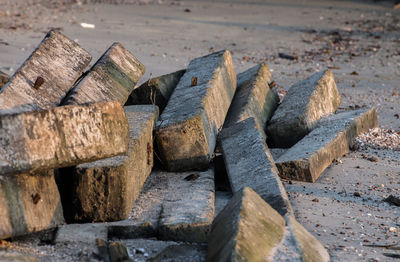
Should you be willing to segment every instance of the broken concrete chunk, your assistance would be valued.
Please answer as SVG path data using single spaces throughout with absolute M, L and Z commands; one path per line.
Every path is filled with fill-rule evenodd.
M 178 83 L 182 76 L 186 70 L 180 70 L 166 75 L 163 75 L 155 78 L 151 78 L 139 87 L 134 89 L 125 105 L 153 104 L 158 106 L 161 113 L 166 106 L 171 95 Z
M 126 153 L 128 148 L 129 130 L 125 114 L 119 102 L 107 102 L 81 106 L 69 106 L 59 107 L 47 110 L 0 116 L 0 170 L 0 174 L 22 173 L 68 166 Z
M 208 245 L 207 261 L 319 261 L 329 261 L 329 254 L 317 239 L 316 239 L 296 221 L 292 215 L 282 217 L 255 192 L 250 188 L 246 187 L 235 193 L 232 199 L 214 220 L 209 238 Z
M 163 161 L 169 171 L 178 171 L 208 168 L 216 144 L 216 140 L 219 130 L 222 126 L 236 88 L 236 77 L 233 66 L 231 55 L 229 51 L 221 51 L 203 57 L 192 60 L 187 69 L 185 74 L 181 78 L 170 99 L 167 106 L 161 116 L 156 134 L 157 144 Z
M 144 183 L 151 171 L 153 164 L 153 144 L 152 133 L 154 124 L 158 117 L 158 110 L 157 106 L 151 105 L 136 105 L 124 107 L 128 121 L 130 132 L 130 136 L 129 149 L 126 155 L 112 157 L 89 163 L 79 165 L 73 168 L 60 169 L 61 181 L 62 186 L 70 185 L 70 188 L 62 193 L 70 196 L 64 196 L 63 201 L 63 205 L 71 205 L 69 214 L 65 213 L 67 219 L 76 222 L 110 221 L 126 219 L 142 189 Z
M 118 101 L 123 105 L 127 100 L 129 95 L 145 71 L 144 65 L 119 43 L 114 43 L 102 56 L 91 69 L 74 87 L 65 99 L 63 103 L 65 105 L 90 103 L 104 101 Z
M 159 223 L 158 234 L 159 239 L 168 240 L 190 242 L 207 242 L 207 237 L 211 227 L 214 216 L 214 202 L 215 198 L 214 193 L 214 169 L 207 170 L 209 171 L 187 175 L 178 175 L 184 182 L 174 189 L 181 197 L 174 199 L 168 199 L 163 202 Z
M 21 112 L 42 109 L 47 109 L 58 106 L 67 93 L 75 83 L 91 60 L 91 56 L 75 42 L 69 39 L 56 30 L 52 30 L 47 34 L 38 47 L 11 78 L 9 82 L 0 90 L 0 110 L 6 112 Z
M 266 144 L 263 135 L 259 132 L 254 118 L 249 118 L 228 128 L 224 128 L 220 137 L 222 151 L 229 179 L 233 192 L 239 191 L 244 187 L 250 187 L 254 190 L 269 204 L 282 215 L 289 213 L 293 213 L 287 194 L 280 180 L 277 168 Z
M 333 160 L 342 156 L 348 152 L 353 143 L 354 138 L 360 134 L 378 125 L 376 112 L 374 108 L 371 109 L 362 109 L 340 113 L 322 119 L 316 128 L 281 156 L 280 156 L 276 162 L 281 178 L 311 182 L 315 182 L 326 168 L 331 164 Z
M 232 199 L 214 220 L 209 238 L 208 245 L 207 261 L 264 261 L 269 257 L 273 255 L 275 247 L 280 243 L 284 236 L 285 230 L 285 219 L 281 216 L 250 188 L 246 187 L 241 190 L 236 192 Z
M 53 171 L 47 171 L 31 175 L 29 174 L 20 174 L 8 176 L 0 176 L 0 239 L 18 236 L 56 227 L 64 222 L 63 212 L 59 193 L 54 179 L 54 175 Z
M 340 103 L 340 96 L 336 86 L 332 72 L 328 69 L 314 74 L 308 78 L 295 84 L 291 87 L 269 122 L 267 126 L 268 143 L 273 147 L 287 148 L 292 146 L 311 131 L 316 125 L 318 120 L 322 117 L 332 113 L 337 109 Z
M 224 128 L 231 126 L 236 123 L 246 119 L 246 118 L 253 117 L 260 132 L 265 136 L 265 130 L 267 121 L 271 118 L 279 102 L 279 97 L 276 92 L 271 89 L 268 84 L 271 80 L 271 73 L 266 63 L 264 63 L 253 67 L 237 76 L 237 89 L 231 105 L 228 112 L 224 125 Z
M 0 88 L 1 88 L 8 82 L 10 78 L 9 75 L 1 71 L 0 72 Z

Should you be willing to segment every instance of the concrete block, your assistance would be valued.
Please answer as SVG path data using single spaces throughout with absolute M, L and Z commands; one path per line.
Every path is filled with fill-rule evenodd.
M 297 180 L 309 182 L 315 182 L 326 168 L 330 165 L 335 158 L 338 158 L 349 152 L 349 149 L 352 145 L 355 138 L 360 134 L 378 125 L 376 112 L 374 108 L 369 109 L 362 109 L 340 113 L 322 119 L 316 128 L 276 160 L 276 164 L 279 170 L 280 176 L 286 179 Z
M 144 183 L 151 171 L 153 164 L 153 137 L 152 135 L 154 124 L 158 117 L 158 110 L 157 106 L 151 105 L 135 105 L 124 107 L 129 126 L 130 132 L 129 148 L 127 154 L 122 156 L 117 156 L 79 165 L 73 168 L 64 169 L 60 171 L 64 185 L 71 185 L 68 191 L 63 193 L 71 194 L 69 202 L 63 204 L 71 206 L 70 214 L 66 214 L 67 220 L 70 218 L 75 222 L 112 221 L 117 220 L 126 219 L 142 189 Z
M 0 72 L 0 88 L 1 88 L 8 82 L 10 78 L 9 75 L 1 71 Z
M 159 171 L 153 171 L 146 182 L 144 189 L 135 204 L 130 215 L 129 219 L 121 221 L 108 223 L 109 233 L 109 237 L 122 238 L 126 239 L 156 237 L 163 240 L 169 240 L 191 242 L 206 242 L 208 233 L 210 229 L 214 216 L 214 171 L 212 167 L 210 170 L 203 172 L 190 172 L 174 173 Z
M 215 197 L 214 193 L 214 170 L 210 168 L 207 172 L 195 173 L 188 176 L 179 174 L 180 179 L 186 182 L 175 187 L 174 191 L 179 193 L 181 196 L 175 199 L 169 199 L 163 202 L 159 223 L 158 234 L 158 238 L 164 240 L 168 240 L 190 242 L 207 242 L 207 237 L 211 227 L 214 216 L 215 209 L 214 204 Z
M 269 261 L 267 258 L 273 255 L 275 247 L 280 243 L 284 236 L 285 230 L 285 219 L 281 216 L 250 188 L 246 187 L 241 190 L 236 192 L 232 199 L 214 220 L 208 243 L 208 252 L 206 261 Z
M 208 251 L 206 261 L 311 261 L 329 261 L 329 255 L 320 242 L 316 239 L 296 221 L 292 215 L 282 217 L 255 192 L 250 188 L 246 187 L 236 192 L 228 204 L 214 220 L 208 243 Z
M 313 74 L 308 78 L 295 84 L 291 87 L 269 122 L 267 128 L 268 144 L 273 147 L 289 148 L 310 132 L 316 125 L 318 120 L 322 117 L 333 113 L 338 107 L 340 103 L 340 95 L 337 89 L 332 72 L 329 69 L 324 71 Z
M 221 51 L 191 61 L 185 73 L 180 80 L 167 105 L 162 114 L 157 128 L 156 137 L 158 148 L 163 161 L 169 171 L 180 171 L 198 169 L 207 169 L 214 150 L 219 129 L 222 127 L 224 121 L 236 88 L 236 77 L 233 66 L 231 55 L 229 51 Z
M 128 148 L 129 130 L 125 114 L 119 102 L 107 102 L 81 106 L 69 106 L 59 107 L 47 110 L 5 115 L 0 115 L 0 174 L 23 173 L 75 165 L 80 163 L 126 153 Z
M 119 43 L 114 43 L 100 58 L 87 74 L 75 85 L 63 102 L 64 105 L 74 105 L 97 102 L 104 101 L 118 101 L 123 105 L 139 80 L 145 71 L 144 65 Z
M 41 109 L 47 109 L 58 106 L 67 93 L 81 75 L 86 67 L 91 62 L 91 56 L 75 42 L 69 39 L 56 30 L 52 30 L 47 34 L 38 47 L 16 72 L 0 91 L 0 112 L 19 112 L 36 110 Z
M 257 65 L 237 75 L 237 89 L 231 105 L 224 123 L 224 128 L 234 125 L 236 123 L 251 117 L 253 117 L 260 132 L 265 136 L 266 123 L 272 116 L 279 103 L 279 97 L 276 92 L 271 89 L 268 84 L 271 80 L 271 73 L 266 63 Z
M 54 171 L 47 171 L 31 175 L 29 174 L 21 174 L 6 176 L 7 175 L 0 176 L 0 239 L 18 236 L 52 228 L 64 223 L 64 220 L 60 197 L 54 178 Z
M 137 88 L 134 89 L 125 105 L 156 104 L 159 108 L 161 113 L 162 113 L 167 104 L 172 93 L 186 70 L 180 70 L 175 72 L 150 79 Z
M 256 122 L 253 118 L 249 118 L 227 128 L 223 129 L 220 136 L 221 147 L 231 187 L 233 192 L 239 191 L 244 187 L 250 187 L 255 191 L 269 204 L 282 215 L 289 213 L 293 213 L 287 194 L 280 180 L 277 168 L 263 136 L 257 128 Z

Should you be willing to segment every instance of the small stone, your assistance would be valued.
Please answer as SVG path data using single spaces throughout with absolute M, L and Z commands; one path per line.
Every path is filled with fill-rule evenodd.
M 373 156 L 369 157 L 366 159 L 372 162 L 377 162 L 380 160 L 376 157 Z

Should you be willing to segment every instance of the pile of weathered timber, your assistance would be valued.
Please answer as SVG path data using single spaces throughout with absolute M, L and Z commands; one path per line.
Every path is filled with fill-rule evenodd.
M 160 240 L 208 243 L 207 261 L 298 261 L 329 261 L 329 255 L 321 243 L 297 222 L 280 177 L 285 179 L 315 182 L 332 161 L 348 152 L 356 136 L 378 125 L 375 108 L 336 113 L 341 100 L 331 70 L 319 72 L 293 85 L 280 104 L 278 94 L 269 86 L 272 77 L 267 64 L 260 64 L 236 76 L 230 52 L 225 50 L 192 60 L 186 69 L 151 79 L 136 87 L 145 70 L 144 65 L 119 43 L 114 43 L 88 71 L 84 72 L 92 57 L 76 43 L 57 31 L 50 31 L 39 46 L 10 79 L 1 74 L 0 109 L 0 239 L 27 234 L 59 226 L 58 242 L 70 231 L 81 231 L 86 224 L 60 225 L 67 223 L 112 222 L 86 225 L 100 231 L 105 242 L 112 237 L 126 238 L 155 237 Z M 216 166 L 218 155 L 222 155 L 233 197 L 218 215 L 215 209 L 215 179 L 219 170 Z M 155 177 L 154 194 L 158 200 L 156 204 L 143 205 L 139 196 L 150 174 Z M 285 152 L 274 159 L 267 146 L 278 148 L 286 148 Z M 154 153 L 165 170 L 152 170 Z M 161 183 L 164 191 L 157 196 L 161 186 L 157 182 Z

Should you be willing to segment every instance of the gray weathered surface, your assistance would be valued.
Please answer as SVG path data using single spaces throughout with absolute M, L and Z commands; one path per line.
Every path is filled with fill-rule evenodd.
M 180 70 L 175 72 L 150 79 L 137 88 L 134 89 L 129 97 L 128 102 L 127 100 L 126 105 L 152 104 L 158 105 L 161 114 L 162 113 L 167 104 L 170 97 L 176 86 L 186 70 Z
M 67 215 L 74 221 L 84 221 L 88 222 L 99 221 L 110 221 L 126 219 L 142 189 L 144 183 L 151 171 L 153 164 L 153 138 L 152 133 L 154 124 L 158 117 L 158 110 L 157 106 L 149 105 L 135 105 L 124 107 L 130 130 L 130 135 L 129 148 L 126 155 L 108 158 L 89 163 L 79 165 L 73 168 L 69 168 L 61 171 L 63 181 L 73 186 L 67 194 L 71 194 L 72 203 L 64 203 L 67 204 L 72 204 L 71 214 Z
M 164 163 L 169 171 L 179 171 L 195 169 L 207 169 L 216 144 L 216 140 L 219 130 L 222 126 L 236 88 L 236 77 L 233 66 L 231 55 L 229 51 L 221 51 L 191 61 L 185 73 L 179 82 L 160 118 L 160 120 L 156 134 L 157 144 Z
M 0 110 L 18 112 L 42 109 L 47 109 L 58 106 L 67 93 L 82 73 L 91 60 L 91 56 L 75 42 L 69 39 L 56 30 L 51 30 L 45 37 L 38 47 L 11 78 L 9 82 L 0 89 Z M 43 83 L 35 88 L 34 85 L 39 76 L 43 79 Z
M 129 219 L 121 221 L 108 223 L 109 233 L 109 237 L 124 238 L 155 237 L 165 240 L 171 240 L 191 242 L 206 242 L 206 238 L 207 234 L 210 229 L 214 215 L 214 170 L 212 169 L 205 172 L 192 172 L 172 173 L 160 171 L 153 171 L 146 182 L 144 188 L 134 206 Z M 187 180 L 188 175 L 194 178 L 192 180 Z
M 287 231 L 289 231 L 291 236 L 293 240 L 291 242 L 295 244 L 293 246 L 301 258 L 301 261 L 308 262 L 312 262 L 316 261 L 321 262 L 326 262 L 330 261 L 330 257 L 327 251 L 318 239 L 317 239 L 310 233 L 299 223 L 295 220 L 294 216 L 289 216 L 291 217 L 286 217 Z M 283 261 L 281 260 L 275 260 L 278 261 Z M 287 250 L 287 248 L 284 249 Z
M 74 87 L 63 102 L 65 105 L 90 103 L 104 101 L 118 101 L 123 105 L 139 80 L 145 71 L 144 65 L 119 43 L 114 43 L 102 56 L 91 69 Z
M 249 118 L 228 128 L 224 128 L 220 137 L 222 151 L 229 179 L 233 192 L 240 190 L 244 187 L 250 187 L 259 194 L 262 198 L 282 215 L 289 213 L 293 213 L 286 191 L 280 180 L 277 167 L 276 167 L 272 156 L 266 144 L 263 136 L 259 131 L 253 118 Z
M 281 216 L 250 188 L 246 187 L 241 190 L 236 192 L 232 199 L 216 218 L 213 223 L 208 243 L 208 248 L 207 261 L 266 261 L 266 258 L 273 255 L 275 246 L 279 244 L 284 237 L 285 229 L 285 219 Z
M 224 123 L 224 128 L 231 126 L 236 123 L 246 119 L 246 118 L 253 117 L 260 132 L 265 136 L 266 123 L 272 116 L 279 103 L 279 98 L 276 92 L 271 89 L 268 84 L 271 80 L 271 73 L 266 63 L 257 65 L 237 75 L 237 89 Z
M 0 170 L 0 174 L 22 173 L 68 166 L 126 153 L 128 147 L 129 129 L 124 111 L 119 102 L 107 102 L 81 106 L 69 106 L 59 107 L 47 110 L 0 116 Z
M 212 222 L 214 218 L 214 213 L 215 209 L 214 204 L 215 199 L 214 190 L 214 170 L 210 168 L 207 172 L 197 173 L 199 176 L 196 180 L 189 181 L 181 186 L 175 186 L 174 191 L 179 193 L 181 197 L 174 199 L 169 199 L 162 204 L 162 209 L 159 222 L 158 235 L 159 239 L 189 242 L 206 242 L 208 234 L 211 228 Z M 180 178 L 184 180 L 187 175 L 179 175 Z
M 207 261 L 290 261 L 294 262 L 303 261 L 317 261 L 322 262 L 329 261 L 329 254 L 317 239 L 310 234 L 302 225 L 298 223 L 292 215 L 281 216 L 253 190 L 249 187 L 245 187 L 236 192 L 231 200 L 214 220 L 211 232 L 209 236 L 208 247 Z
M 355 137 L 364 132 L 378 125 L 376 112 L 373 107 L 372 109 L 362 109 L 351 111 L 341 113 L 327 117 L 321 121 L 315 129 L 276 160 L 276 164 L 280 172 L 280 176 L 284 178 L 289 179 L 311 182 L 315 182 L 322 173 L 332 162 L 336 158 L 338 158 L 349 152 L 351 146 Z
M 101 239 L 107 241 L 107 226 L 103 223 L 87 223 L 85 224 L 70 224 L 64 225 L 58 228 L 57 235 L 56 233 L 55 243 L 62 243 L 66 244 L 71 243 L 81 243 L 88 244 L 92 246 L 96 246 L 96 239 Z
M 1 71 L 0 72 L 0 88 L 1 88 L 8 82 L 10 78 L 9 75 Z
M 338 92 L 332 72 L 329 69 L 324 71 L 313 74 L 308 78 L 295 84 L 291 87 L 269 122 L 267 126 L 267 135 L 269 140 L 269 144 L 275 147 L 287 148 L 292 146 L 311 131 L 315 126 L 320 118 L 334 112 L 338 107 L 340 103 L 340 96 Z
M 53 171 L 45 171 L 47 172 L 37 173 L 32 175 L 28 174 L 21 174 L 5 176 L 0 176 L 0 239 L 8 238 L 31 233 L 38 231 L 55 227 L 60 224 L 64 223 L 63 212 L 59 193 L 54 179 L 54 175 Z
M 8 251 L 0 251 L 0 261 L 5 262 L 37 262 L 37 260 L 35 257 L 28 255 L 20 253 L 16 253 Z

